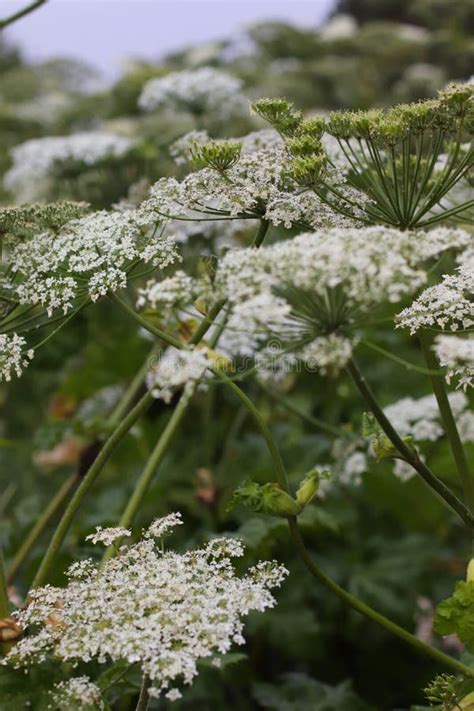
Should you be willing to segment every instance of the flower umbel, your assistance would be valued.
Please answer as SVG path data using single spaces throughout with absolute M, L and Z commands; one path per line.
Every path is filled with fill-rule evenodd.
M 177 684 L 190 684 L 198 673 L 197 663 L 201 659 L 228 652 L 233 644 L 243 644 L 243 619 L 253 610 L 263 611 L 276 605 L 270 589 L 280 585 L 288 572 L 281 566 L 271 562 L 251 569 L 240 578 L 233 569 L 232 558 L 243 556 L 243 545 L 236 539 L 213 539 L 206 546 L 181 554 L 159 551 L 154 540 L 157 531 L 180 521 L 174 515 L 155 522 L 141 541 L 129 547 L 122 547 L 117 556 L 98 568 L 92 563 L 73 570 L 66 588 L 43 587 L 32 591 L 30 605 L 16 613 L 17 622 L 25 629 L 35 626 L 36 630 L 21 640 L 10 652 L 4 662 L 18 668 L 40 662 L 52 655 L 57 659 L 74 663 L 95 660 L 100 663 L 126 661 L 131 665 L 138 664 L 151 681 L 150 695 L 156 696 L 166 692 L 171 700 L 178 697 L 172 689 Z

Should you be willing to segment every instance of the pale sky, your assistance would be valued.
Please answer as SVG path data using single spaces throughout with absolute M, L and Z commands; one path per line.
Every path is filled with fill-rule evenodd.
M 121 62 L 128 57 L 155 58 L 182 47 L 231 36 L 246 24 L 265 19 L 285 20 L 307 28 L 317 27 L 332 6 L 335 0 L 49 0 L 46 4 L 5 30 L 5 36 L 22 48 L 26 57 L 34 61 L 56 56 L 69 56 L 82 58 L 97 66 L 110 78 L 120 72 Z M 28 0 L 0 0 L 0 16 L 4 17 L 28 4 Z

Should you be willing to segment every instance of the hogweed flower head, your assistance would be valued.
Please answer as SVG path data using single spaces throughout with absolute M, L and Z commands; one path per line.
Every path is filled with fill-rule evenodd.
M 213 363 L 206 351 L 195 348 L 191 350 L 179 350 L 170 346 L 147 373 L 147 385 L 154 397 L 169 403 L 176 391 L 182 388 L 191 388 L 207 375 Z
M 10 381 L 12 376 L 12 371 L 19 377 L 22 375 L 23 369 L 27 367 L 34 355 L 33 349 L 27 349 L 27 344 L 25 339 L 14 332 L 13 334 L 0 334 L 0 380 Z
M 372 227 L 364 229 L 336 228 L 301 234 L 294 238 L 257 249 L 233 250 L 226 253 L 219 263 L 215 276 L 206 296 L 208 301 L 227 299 L 232 305 L 228 322 L 219 346 L 235 354 L 247 356 L 276 341 L 312 369 L 316 368 L 325 373 L 335 373 L 346 365 L 357 337 L 357 328 L 364 322 L 364 315 L 388 304 L 397 302 L 418 289 L 427 279 L 426 262 L 454 245 L 463 246 L 472 240 L 468 234 L 460 230 L 437 229 L 430 232 L 409 233 L 386 227 Z
M 90 167 L 101 161 L 120 158 L 129 152 L 134 144 L 127 138 L 110 133 L 97 131 L 72 134 L 68 136 L 55 136 L 29 140 L 13 148 L 11 152 L 13 164 L 4 177 L 4 187 L 24 202 L 43 198 L 42 187 L 48 177 L 51 177 L 56 167 L 69 161 L 78 162 Z
M 243 644 L 243 620 L 252 610 L 263 611 L 276 605 L 270 589 L 279 586 L 288 573 L 281 565 L 269 562 L 254 567 L 241 577 L 236 575 L 231 559 L 243 556 L 243 545 L 235 538 L 213 539 L 203 547 L 181 554 L 159 551 L 154 538 L 157 534 L 162 535 L 173 521 L 166 518 L 162 526 L 158 520 L 139 542 L 128 547 L 122 546 L 116 556 L 99 567 L 90 562 L 82 564 L 69 571 L 69 584 L 63 588 L 48 586 L 31 591 L 31 604 L 14 614 L 24 630 L 32 629 L 9 653 L 2 663 L 20 668 L 40 663 L 49 658 L 74 663 L 95 661 L 101 664 L 122 661 L 138 665 L 151 681 L 150 696 L 166 694 L 172 699 L 177 697 L 171 690 L 178 685 L 191 684 L 198 673 L 197 665 L 200 660 L 227 653 L 234 644 Z
M 441 283 L 428 287 L 420 295 L 411 305 L 398 314 L 397 319 L 398 325 L 409 329 L 412 335 L 422 328 L 435 328 L 454 331 L 462 329 L 469 329 L 474 323 L 474 303 L 472 297 L 474 290 L 474 272 L 470 263 L 459 266 L 454 274 L 444 276 Z
M 131 531 L 122 527 L 110 527 L 105 529 L 97 525 L 95 533 L 87 535 L 85 540 L 90 541 L 94 544 L 100 543 L 106 546 L 109 546 L 116 540 L 131 536 Z
M 446 379 L 449 384 L 452 379 L 456 379 L 460 388 L 466 389 L 474 386 L 474 338 L 464 338 L 453 335 L 441 335 L 436 337 L 433 348 L 440 363 L 440 365 L 446 368 Z
M 86 676 L 79 676 L 57 683 L 50 694 L 51 700 L 47 708 L 53 711 L 104 711 L 106 707 L 102 695 L 101 689 Z
M 42 304 L 50 315 L 55 308 L 61 308 L 66 313 L 72 306 L 74 299 L 80 294 L 88 293 L 93 302 L 109 291 L 124 287 L 127 283 L 128 271 L 133 263 L 139 260 L 163 268 L 180 259 L 172 236 L 162 237 L 153 230 L 154 220 L 135 210 L 111 212 L 100 211 L 69 222 L 57 232 L 44 232 L 15 246 L 10 257 L 11 264 L 18 273 L 20 282 L 14 286 L 18 300 L 23 304 Z
M 245 114 L 247 107 L 247 101 L 241 92 L 243 85 L 241 80 L 225 72 L 209 67 L 203 67 L 198 69 L 173 72 L 163 77 L 151 79 L 145 84 L 138 101 L 139 107 L 147 111 L 152 111 L 160 109 L 179 110 L 186 111 L 196 116 L 207 116 L 224 119 Z

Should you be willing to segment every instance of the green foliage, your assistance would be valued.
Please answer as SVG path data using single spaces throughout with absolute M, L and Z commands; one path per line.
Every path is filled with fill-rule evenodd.
M 474 651 L 474 582 L 457 581 L 453 595 L 440 603 L 437 608 L 434 625 L 438 634 L 442 635 L 457 634 L 460 640 L 465 643 L 467 647 L 470 651 Z
M 343 682 L 336 686 L 325 685 L 306 675 L 296 673 L 283 675 L 278 685 L 273 685 L 260 683 L 254 686 L 253 693 L 261 708 L 277 711 L 370 711 L 369 707 L 359 699 L 351 687 L 350 682 Z

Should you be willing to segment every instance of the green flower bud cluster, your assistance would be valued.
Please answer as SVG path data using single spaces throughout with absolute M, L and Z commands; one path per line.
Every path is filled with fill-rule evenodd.
M 237 163 L 241 154 L 242 143 L 235 141 L 213 141 L 203 144 L 195 143 L 191 151 L 192 161 L 193 165 L 198 169 L 209 167 L 217 171 L 222 173 L 231 168 Z
M 321 135 L 320 131 L 321 123 L 319 119 L 314 120 L 318 122 L 315 125 L 312 120 L 305 122 L 301 125 L 296 136 L 287 141 L 287 147 L 291 155 L 294 157 L 290 167 L 290 176 L 299 185 L 312 188 L 319 182 L 327 164 L 327 159 L 320 139 Z M 305 132 L 307 128 L 309 132 Z
M 408 137 L 410 133 L 417 135 L 429 130 L 438 129 L 453 132 L 459 128 L 456 119 L 470 119 L 474 111 L 473 92 L 473 84 L 452 84 L 439 93 L 439 99 L 434 99 L 396 106 L 385 112 L 378 109 L 363 111 L 343 111 L 331 113 L 326 125 L 327 132 L 335 137 L 346 141 L 352 138 L 359 140 L 371 141 L 382 147 L 393 147 Z
M 314 469 L 307 473 L 301 482 L 294 498 L 280 487 L 279 484 L 273 482 L 262 485 L 247 479 L 234 493 L 229 508 L 233 510 L 238 504 L 257 512 L 279 517 L 297 516 L 314 497 L 318 490 L 321 479 L 329 476 L 329 472 L 320 472 Z
M 298 157 L 293 160 L 292 165 L 292 171 L 291 176 L 300 186 L 313 188 L 319 182 L 327 165 L 327 158 L 323 155 L 316 155 L 308 157 Z
M 296 135 L 301 135 L 310 136 L 316 139 L 320 139 L 324 133 L 326 128 L 326 123 L 324 117 L 310 117 L 312 118 L 305 119 L 300 123 L 296 132 Z
M 451 711 L 454 709 L 461 709 L 467 707 L 459 705 L 463 696 L 466 692 L 466 682 L 449 674 L 439 674 L 425 689 L 425 694 L 427 699 L 433 704 L 441 705 L 442 711 Z
M 438 92 L 439 96 L 439 102 L 442 110 L 451 115 L 461 117 L 468 115 L 472 118 L 474 111 L 474 83 L 451 83 L 444 89 Z
M 296 110 L 293 103 L 283 98 L 262 98 L 251 104 L 251 110 L 269 123 L 269 124 L 283 136 L 291 136 L 295 134 L 302 122 L 302 113 Z

